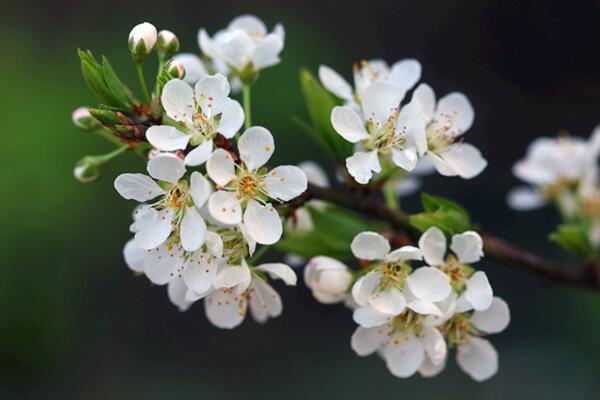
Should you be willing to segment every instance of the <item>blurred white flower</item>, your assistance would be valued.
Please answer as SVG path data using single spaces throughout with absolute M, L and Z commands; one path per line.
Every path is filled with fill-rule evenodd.
M 426 124 L 427 154 L 438 172 L 445 176 L 459 176 L 465 179 L 470 179 L 480 174 L 487 167 L 487 162 L 482 156 L 479 150 L 472 145 L 463 142 L 459 139 L 472 125 L 474 118 L 474 111 L 467 97 L 463 93 L 453 92 L 443 97 L 436 102 L 435 94 L 432 88 L 426 84 L 421 84 L 414 90 L 412 101 L 419 102 L 421 114 Z
M 211 38 L 204 29 L 200 29 L 198 39 L 202 52 L 214 60 L 226 64 L 237 75 L 243 80 L 251 79 L 262 69 L 278 64 L 280 60 L 279 55 L 284 46 L 285 34 L 282 24 L 277 24 L 272 33 L 268 33 L 266 27 L 262 21 L 253 15 L 244 15 L 236 18 L 223 30 L 219 31 Z
M 341 302 L 345 300 L 347 296 L 348 289 L 353 280 L 351 272 L 346 265 L 339 261 L 330 257 L 323 256 L 319 256 L 311 259 L 307 264 L 304 270 L 304 280 L 306 284 L 311 290 L 314 297 L 320 302 L 325 304 L 329 304 Z
M 263 168 L 274 152 L 274 141 L 270 132 L 262 127 L 251 127 L 243 133 L 238 141 L 240 160 L 234 161 L 231 153 L 223 149 L 216 149 L 209 158 L 206 166 L 209 177 L 214 181 L 218 190 L 209 197 L 208 206 L 211 216 L 222 224 L 237 225 L 243 222 L 248 235 L 259 244 L 272 244 L 278 241 L 282 234 L 282 222 L 278 213 L 271 204 L 270 200 L 285 202 L 296 197 L 307 189 L 307 179 L 301 169 L 295 166 L 279 166 L 269 171 Z
M 163 151 L 183 150 L 189 145 L 196 147 L 185 156 L 185 165 L 196 166 L 203 164 L 213 151 L 213 141 L 216 135 L 220 134 L 229 139 L 235 135 L 244 122 L 244 111 L 238 102 L 228 97 L 230 89 L 227 79 L 222 75 L 218 73 L 212 76 L 206 76 L 199 80 L 194 89 L 182 80 L 176 79 L 171 80 L 164 86 L 161 98 L 163 106 L 168 116 L 180 124 L 180 129 L 166 125 L 159 125 L 153 126 L 146 131 L 147 140 L 156 148 Z

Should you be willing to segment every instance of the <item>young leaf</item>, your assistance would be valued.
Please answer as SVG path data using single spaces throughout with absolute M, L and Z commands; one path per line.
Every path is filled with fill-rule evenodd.
M 410 216 L 410 224 L 423 232 L 433 226 L 440 228 L 448 237 L 468 230 L 473 229 L 468 212 L 462 207 L 455 202 L 448 199 L 423 193 L 421 197 L 423 207 L 426 212 Z
M 593 256 L 593 248 L 589 242 L 587 233 L 584 227 L 580 224 L 574 223 L 562 224 L 558 226 L 557 230 L 549 235 L 549 239 L 557 244 L 565 250 L 573 253 L 581 257 L 586 258 Z

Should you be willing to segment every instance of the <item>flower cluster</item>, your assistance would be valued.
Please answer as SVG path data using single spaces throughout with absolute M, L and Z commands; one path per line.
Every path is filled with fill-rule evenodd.
M 380 174 L 396 166 L 406 171 L 414 171 L 420 159 L 426 158 L 442 176 L 459 176 L 465 179 L 470 179 L 480 174 L 487 164 L 478 149 L 469 144 L 463 143 L 460 137 L 471 127 L 474 119 L 474 111 L 467 97 L 461 93 L 451 93 L 436 101 L 435 94 L 431 87 L 423 83 L 415 89 L 409 102 L 402 104 L 407 92 L 420 80 L 422 66 L 415 60 L 408 59 L 399 61 L 390 68 L 382 60 L 365 61 L 354 66 L 354 88 L 330 67 L 321 66 L 319 76 L 324 86 L 347 104 L 333 108 L 331 119 L 333 127 L 343 138 L 355 145 L 355 153 L 346 159 L 347 172 L 360 184 L 366 184 L 373 178 L 373 174 Z
M 481 336 L 500 332 L 506 328 L 510 318 L 508 306 L 503 300 L 493 295 L 493 291 L 484 272 L 474 270 L 470 264 L 477 262 L 483 257 L 483 241 L 476 232 L 470 231 L 452 236 L 450 247 L 452 253 L 446 255 L 446 238 L 439 228 L 432 227 L 422 234 L 417 246 L 404 246 L 392 251 L 387 239 L 375 232 L 362 232 L 355 237 L 351 246 L 353 254 L 363 262 L 364 267 L 354 275 L 359 277 L 353 282 L 353 274 L 342 262 L 325 257 L 316 257 L 309 262 L 305 271 L 305 281 L 318 301 L 328 304 L 344 300 L 354 309 L 353 319 L 359 325 L 352 337 L 351 347 L 359 356 L 366 356 L 379 351 L 392 375 L 405 378 L 417 372 L 426 377 L 434 376 L 445 367 L 448 349 L 456 348 L 458 365 L 477 382 L 487 379 L 496 373 L 498 366 L 497 353 L 491 344 Z M 415 266 L 423 261 L 425 265 Z

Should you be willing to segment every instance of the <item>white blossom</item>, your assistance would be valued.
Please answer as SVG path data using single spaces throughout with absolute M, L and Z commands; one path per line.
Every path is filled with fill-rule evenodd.
M 157 42 L 158 36 L 156 28 L 152 24 L 145 22 L 135 26 L 130 32 L 129 37 L 129 46 L 130 50 L 134 55 L 143 57 L 151 52 Z
M 319 256 L 311 259 L 307 264 L 304 270 L 304 280 L 306 284 L 311 290 L 314 297 L 320 302 L 325 304 L 329 304 L 341 302 L 345 300 L 347 296 L 348 289 L 353 279 L 352 275 L 348 267 L 339 261 L 330 257 L 323 256 Z
M 210 196 L 208 206 L 211 216 L 221 223 L 229 225 L 237 225 L 243 222 L 248 235 L 259 244 L 272 244 L 278 241 L 282 234 L 282 220 L 270 201 L 289 201 L 304 192 L 308 186 L 305 174 L 296 166 L 279 166 L 269 171 L 263 167 L 274 152 L 274 141 L 270 131 L 261 127 L 251 127 L 242 134 L 238 142 L 239 160 L 234 161 L 232 154 L 223 149 L 216 149 L 207 161 L 207 173 L 216 185 L 217 191 Z
M 238 102 L 228 97 L 230 89 L 227 79 L 219 73 L 211 76 L 206 76 L 200 79 L 193 89 L 184 81 L 177 79 L 170 80 L 164 87 L 161 98 L 167 116 L 179 123 L 179 128 L 165 125 L 152 126 L 146 133 L 147 140 L 156 148 L 163 151 L 185 150 L 188 144 L 195 148 L 185 156 L 185 165 L 196 166 L 203 164 L 213 151 L 213 141 L 216 135 L 220 134 L 229 139 L 235 135 L 242 125 L 244 120 L 244 111 Z

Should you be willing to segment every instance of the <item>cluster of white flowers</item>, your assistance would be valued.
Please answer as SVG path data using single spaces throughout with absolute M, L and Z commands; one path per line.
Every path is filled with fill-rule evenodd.
M 467 97 L 461 93 L 450 93 L 437 101 L 431 87 L 423 83 L 414 90 L 410 102 L 403 104 L 406 93 L 420 80 L 421 66 L 415 59 L 400 60 L 390 68 L 382 60 L 365 61 L 354 66 L 354 88 L 330 67 L 321 66 L 319 73 L 321 81 L 326 88 L 347 104 L 335 107 L 331 115 L 331 121 L 336 131 L 346 140 L 355 144 L 355 153 L 345 161 L 348 172 L 358 183 L 366 184 L 376 175 L 395 166 L 412 172 L 422 158 L 431 164 L 443 176 L 459 176 L 468 180 L 481 173 L 487 164 L 478 149 L 469 144 L 463 143 L 460 137 L 471 127 L 474 119 L 474 111 Z
M 469 376 L 478 381 L 488 379 L 496 373 L 498 366 L 497 352 L 483 335 L 502 332 L 509 324 L 510 316 L 507 303 L 495 296 L 484 271 L 475 271 L 469 264 L 477 262 L 483 257 L 483 241 L 476 232 L 468 231 L 451 237 L 451 254 L 446 254 L 446 237 L 439 228 L 432 227 L 422 234 L 417 246 L 404 246 L 392 251 L 387 239 L 375 232 L 362 232 L 355 237 L 351 246 L 353 254 L 367 264 L 354 274 L 340 261 L 327 257 L 316 257 L 307 264 L 304 279 L 318 301 L 327 304 L 343 301 L 354 309 L 353 318 L 359 326 L 352 337 L 351 347 L 359 356 L 366 356 L 378 351 L 393 375 L 404 378 L 418 372 L 425 377 L 435 376 L 445 367 L 448 350 L 456 347 L 458 364 Z M 425 264 L 416 268 L 412 265 L 424 260 Z
M 276 206 L 292 200 L 307 189 L 307 179 L 300 167 L 284 165 L 271 169 L 264 167 L 275 151 L 274 138 L 265 127 L 252 126 L 239 135 L 245 116 L 242 106 L 230 97 L 230 83 L 227 77 L 219 72 L 198 74 L 187 64 L 186 80 L 172 79 L 164 86 L 160 100 L 169 124 L 151 126 L 145 134 L 152 148 L 147 166 L 148 175 L 128 172 L 117 176 L 114 186 L 121 196 L 138 202 L 130 230 L 135 236 L 124 247 L 125 260 L 132 270 L 145 274 L 153 284 L 168 285 L 169 299 L 183 311 L 196 301 L 203 298 L 207 317 L 215 326 L 230 329 L 242 323 L 248 307 L 255 320 L 263 322 L 282 313 L 282 304 L 279 295 L 268 283 L 268 279 L 281 279 L 288 285 L 296 285 L 296 273 L 288 266 L 279 262 L 254 266 L 249 264 L 257 245 L 272 245 L 282 237 L 283 223 Z M 208 47 L 204 51 L 214 64 L 232 68 L 238 79 L 240 70 L 251 68 L 255 70 L 275 64 L 283 43 L 283 30 L 278 26 L 276 34 L 264 35 L 264 25 L 256 17 L 244 16 L 236 19 L 213 40 L 208 39 L 204 31 L 199 35 Z M 155 41 L 147 38 L 151 25 L 146 23 L 136 27 L 130 36 L 131 47 L 154 46 Z M 164 35 L 163 41 L 168 42 L 168 35 Z

